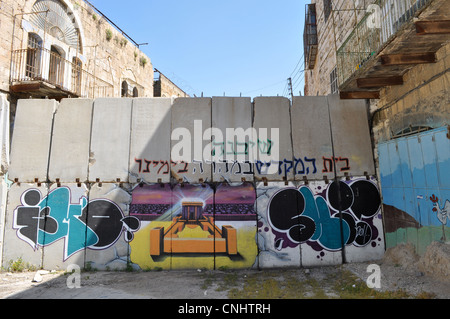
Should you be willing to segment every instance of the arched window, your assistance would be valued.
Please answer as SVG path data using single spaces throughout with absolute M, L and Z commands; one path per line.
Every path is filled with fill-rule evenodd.
M 55 46 L 51 46 L 50 58 L 49 67 L 49 81 L 53 84 L 63 87 L 64 79 L 64 70 L 63 55 L 63 51 Z
M 42 40 L 37 34 L 33 33 L 28 33 L 28 40 L 26 60 L 26 77 L 33 79 L 37 79 L 41 77 L 41 62 L 42 44 Z
M 414 126 L 411 125 L 397 132 L 396 133 L 392 132 L 392 138 L 394 139 L 412 135 L 427 131 L 434 129 L 432 127 L 418 125 Z
M 121 96 L 124 97 L 128 97 L 128 85 L 127 81 L 123 81 L 122 83 L 122 87 Z
M 133 97 L 138 97 L 138 91 L 137 87 L 134 87 L 133 92 Z
M 35 26 L 39 26 L 46 33 L 73 48 L 76 48 L 82 54 L 82 50 L 80 34 L 80 27 L 76 22 L 75 15 L 63 1 L 57 0 L 37 0 L 32 7 L 32 11 L 34 14 L 29 15 L 28 18 Z M 41 13 L 47 11 L 44 15 Z

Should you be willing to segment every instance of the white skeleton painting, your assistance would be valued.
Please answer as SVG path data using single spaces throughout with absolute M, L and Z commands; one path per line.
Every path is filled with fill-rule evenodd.
M 443 208 L 440 207 L 438 198 L 434 195 L 432 195 L 430 199 L 433 203 L 433 211 L 437 213 L 437 217 L 442 224 L 445 225 L 447 224 L 447 220 L 450 213 L 450 201 L 446 200 L 444 205 Z

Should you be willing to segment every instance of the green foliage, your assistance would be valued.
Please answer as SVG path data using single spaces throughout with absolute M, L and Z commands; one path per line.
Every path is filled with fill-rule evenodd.
M 125 47 L 127 45 L 128 41 L 127 39 L 123 38 L 120 40 L 120 43 L 121 47 Z
M 145 57 L 141 57 L 140 60 L 140 64 L 142 67 L 146 67 L 145 66 L 147 63 L 147 59 Z
M 390 291 L 384 291 L 369 288 L 365 282 L 349 271 L 342 269 L 339 273 L 326 276 L 320 279 L 314 278 L 310 275 L 302 276 L 297 276 L 287 271 L 272 272 L 268 271 L 256 272 L 242 277 L 239 272 L 227 272 L 223 277 L 216 274 L 207 275 L 204 279 L 202 289 L 210 288 L 214 283 L 217 291 L 227 291 L 229 299 L 410 299 L 414 298 L 419 299 L 432 299 L 436 297 L 434 294 L 423 292 L 416 295 L 412 295 L 401 289 Z
M 9 262 L 9 266 L 7 270 L 11 272 L 19 272 L 30 271 L 34 271 L 38 268 L 26 262 L 25 263 L 21 257 L 16 260 L 17 261 L 11 260 Z
M 106 39 L 107 41 L 111 41 L 111 40 L 113 37 L 113 32 L 109 29 L 108 29 L 104 32 L 106 32 Z

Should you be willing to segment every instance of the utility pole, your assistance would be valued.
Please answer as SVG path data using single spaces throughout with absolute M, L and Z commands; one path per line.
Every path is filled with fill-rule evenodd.
M 288 79 L 288 88 L 290 92 L 291 96 L 291 101 L 293 101 L 293 96 L 294 98 L 292 83 L 292 79 L 290 76 Z

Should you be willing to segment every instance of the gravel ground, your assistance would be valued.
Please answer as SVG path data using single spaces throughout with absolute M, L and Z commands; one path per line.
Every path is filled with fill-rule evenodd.
M 167 271 L 135 272 L 83 272 L 79 275 L 80 283 L 80 288 L 69 289 L 67 284 L 69 276 L 59 272 L 28 272 L 18 273 L 0 272 L 0 299 L 182 299 L 186 300 L 201 299 L 228 299 L 230 289 L 241 289 L 248 278 L 257 276 L 258 280 L 273 279 L 286 283 L 287 278 L 294 278 L 300 282 L 305 282 L 312 278 L 317 281 L 327 297 L 334 298 L 339 297 L 333 289 L 333 279 L 345 271 L 351 272 L 364 284 L 372 273 L 367 271 L 370 264 L 378 264 L 380 271 L 380 291 L 394 291 L 403 290 L 413 297 L 423 293 L 431 294 L 436 299 L 450 299 L 450 282 L 448 273 L 450 254 L 448 244 L 430 246 L 430 252 L 420 259 L 414 255 L 413 248 L 408 246 L 403 246 L 387 251 L 383 260 L 363 263 L 351 263 L 339 266 L 321 267 L 306 269 L 288 269 L 217 271 L 195 270 L 183 271 L 179 270 Z M 32 282 L 36 278 L 40 282 Z M 74 284 L 71 279 L 68 284 Z
M 37 272 L 13 273 L 0 273 L 0 298 L 5 299 L 228 299 L 228 290 L 237 286 L 233 285 L 224 289 L 218 289 L 232 272 L 235 276 L 238 288 L 245 278 L 256 274 L 262 278 L 278 276 L 278 280 L 283 280 L 284 275 L 288 274 L 300 280 L 308 278 L 313 278 L 321 282 L 329 297 L 337 297 L 326 285 L 332 286 L 332 282 L 323 283 L 325 279 L 344 270 L 349 270 L 365 282 L 370 275 L 367 271 L 368 263 L 356 263 L 354 264 L 347 264 L 340 267 L 325 267 L 306 269 L 291 269 L 258 271 L 254 270 L 230 271 L 191 271 L 115 272 L 82 272 L 80 276 L 81 288 L 69 289 L 67 285 L 68 276 L 61 273 L 42 274 L 42 281 L 38 283 L 32 282 Z M 395 291 L 401 289 L 414 296 L 424 292 L 431 293 L 438 299 L 450 299 L 450 283 L 432 278 L 419 271 L 405 269 L 400 266 L 379 263 L 381 271 L 381 290 Z

